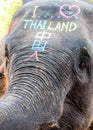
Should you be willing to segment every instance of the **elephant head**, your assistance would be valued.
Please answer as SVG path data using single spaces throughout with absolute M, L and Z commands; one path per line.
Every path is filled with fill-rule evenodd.
M 35 0 L 21 7 L 14 17 L 10 26 L 9 33 L 6 39 L 5 46 L 5 66 L 4 64 L 1 68 L 2 71 L 3 66 L 8 76 L 8 89 L 5 95 L 0 101 L 0 129 L 5 130 L 47 130 L 51 129 L 68 130 L 83 130 L 87 129 L 93 119 L 93 42 L 93 37 L 92 33 L 93 29 L 93 6 L 91 2 L 80 0 L 55 0 L 57 1 L 49 0 L 41 0 L 39 1 Z

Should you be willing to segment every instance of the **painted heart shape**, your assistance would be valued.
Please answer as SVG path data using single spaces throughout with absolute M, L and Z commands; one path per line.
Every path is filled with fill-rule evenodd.
M 80 7 L 76 5 L 73 5 L 66 4 L 62 5 L 59 9 L 59 13 L 63 16 L 68 19 L 78 15 L 80 12 Z M 66 8 L 64 7 L 68 7 L 70 12 L 68 13 L 72 12 L 73 12 L 73 13 L 70 15 L 68 15 L 64 12 L 66 11 L 62 11 Z M 77 11 L 75 12 L 72 11 L 75 10 Z

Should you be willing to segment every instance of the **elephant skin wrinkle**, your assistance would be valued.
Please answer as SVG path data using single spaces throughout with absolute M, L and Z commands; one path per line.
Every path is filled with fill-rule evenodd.
M 93 120 L 93 48 L 93 26 L 91 21 L 93 21 L 93 7 L 92 3 L 86 0 L 39 0 L 34 0 L 22 6 L 16 13 L 13 17 L 12 22 L 9 28 L 8 34 L 5 40 L 4 45 L 1 50 L 2 54 L 6 54 L 3 57 L 4 61 L 0 68 L 3 83 L 6 84 L 6 80 L 3 79 L 3 72 L 7 75 L 8 82 L 7 91 L 5 86 L 5 93 L 0 100 L 0 130 L 87 130 Z

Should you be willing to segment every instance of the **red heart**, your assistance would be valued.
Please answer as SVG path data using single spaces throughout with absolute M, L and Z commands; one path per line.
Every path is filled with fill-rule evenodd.
M 72 5 L 72 6 L 68 4 L 66 4 L 62 5 L 59 9 L 59 13 L 63 16 L 68 19 L 74 16 L 77 16 L 80 12 L 80 7 L 76 5 Z M 73 11 L 73 9 L 77 10 L 78 11 L 73 14 L 69 16 L 63 12 L 65 11 L 61 10 L 65 8 L 63 7 L 68 7 L 69 9 L 69 10 Z

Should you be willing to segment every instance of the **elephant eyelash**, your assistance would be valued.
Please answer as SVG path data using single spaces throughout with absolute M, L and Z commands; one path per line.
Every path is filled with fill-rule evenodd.
M 6 69 L 9 62 L 9 59 L 10 58 L 6 57 L 6 63 L 5 61 L 6 65 L 5 63 Z
M 8 51 L 9 50 L 5 49 L 5 57 L 6 65 L 5 63 L 6 68 L 7 68 L 9 61 L 9 56 Z
M 9 55 L 7 47 L 5 47 L 5 57 L 8 62 L 9 59 Z

